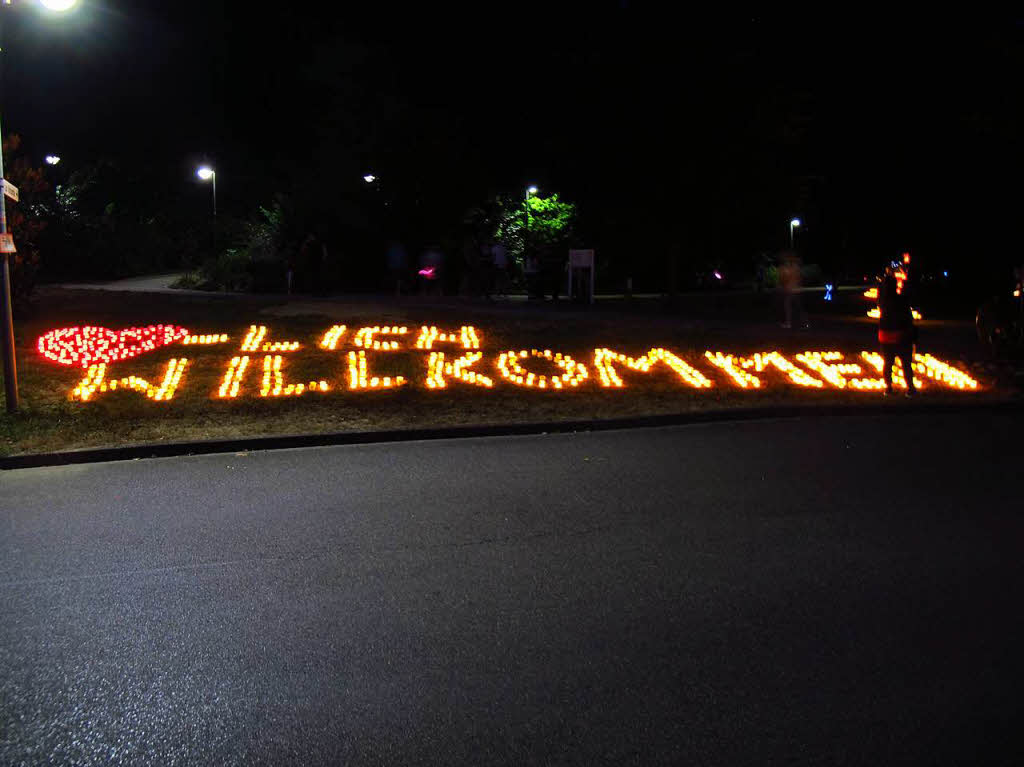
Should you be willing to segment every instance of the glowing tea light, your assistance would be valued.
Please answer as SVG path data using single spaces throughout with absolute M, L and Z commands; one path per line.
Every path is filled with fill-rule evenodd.
M 962 390 L 976 390 L 980 387 L 978 381 L 962 371 L 928 354 L 919 354 L 914 354 L 915 367 L 917 371 L 929 378 L 951 388 Z
M 271 341 L 268 326 L 252 324 L 242 336 L 241 351 L 226 362 L 214 399 L 233 399 L 243 395 L 279 398 L 334 390 L 394 389 L 408 383 L 402 375 L 385 375 L 370 369 L 372 352 L 395 352 L 398 337 L 409 334 L 409 328 L 397 325 L 363 327 L 351 338 L 356 350 L 345 352 L 347 363 L 338 386 L 327 380 L 288 382 L 284 354 L 300 354 L 302 361 L 313 355 L 338 350 L 347 333 L 346 325 L 331 325 L 306 352 L 298 341 Z M 87 375 L 69 390 L 71 400 L 91 402 L 101 394 L 123 390 L 141 393 L 153 401 L 168 401 L 180 391 L 189 360 L 176 357 L 162 364 L 159 384 L 148 367 L 143 375 L 125 375 L 109 378 L 112 363 L 155 351 L 165 345 L 180 342 L 185 346 L 208 347 L 231 340 L 227 333 L 192 334 L 177 325 L 156 325 L 115 331 L 91 326 L 53 329 L 39 337 L 37 347 L 42 357 L 57 364 L 83 366 Z M 480 336 L 474 327 L 464 325 L 453 331 L 423 324 L 414 346 L 423 353 L 408 364 L 426 365 L 426 375 L 419 385 L 433 391 L 450 389 L 452 381 L 489 390 L 502 381 L 520 388 L 537 390 L 578 388 L 589 380 L 589 369 L 566 354 L 540 348 L 509 350 L 488 358 L 479 350 Z M 704 361 L 723 373 L 729 382 L 742 389 L 762 389 L 781 380 L 808 389 L 834 388 L 874 393 L 885 388 L 881 377 L 865 377 L 864 371 L 881 374 L 884 364 L 878 352 L 860 352 L 859 364 L 845 359 L 842 351 L 803 351 L 794 357 L 799 366 L 778 351 L 758 352 L 746 357 L 719 351 L 704 351 Z M 659 364 L 672 371 L 679 382 L 700 391 L 712 387 L 712 381 L 673 352 L 659 347 L 635 358 L 602 346 L 592 351 L 597 380 L 602 388 L 624 389 L 622 374 L 625 370 L 648 374 Z M 980 383 L 965 372 L 928 354 L 917 354 L 914 359 L 912 374 L 916 386 L 943 387 L 957 391 L 979 390 Z M 262 357 L 260 385 L 244 393 L 245 377 L 257 352 Z M 895 362 L 894 385 L 901 388 L 905 385 L 900 361 Z M 559 370 L 541 372 L 530 369 L 536 359 Z M 497 366 L 501 378 L 484 375 L 485 364 Z M 441 343 L 459 350 L 451 353 L 436 350 Z
M 323 336 L 319 344 L 320 348 L 331 350 L 335 350 L 347 330 L 345 325 L 334 325 Z
M 302 395 L 306 390 L 306 384 L 285 384 L 282 370 L 283 358 L 279 355 L 265 355 L 263 365 L 263 377 L 260 392 L 260 397 L 295 396 Z
M 441 342 L 460 343 L 464 349 L 480 349 L 480 343 L 479 336 L 473 326 L 462 326 L 457 336 L 455 332 L 440 332 L 436 326 L 421 326 L 419 334 L 415 343 L 415 348 L 428 350 L 433 348 L 434 342 Z
M 865 389 L 881 389 L 888 388 L 883 377 L 873 379 L 856 379 L 850 382 L 854 388 Z M 860 356 L 879 373 L 884 373 L 884 359 L 880 353 L 863 351 Z M 895 388 L 906 389 L 907 385 L 902 361 L 897 357 L 893 369 L 893 381 Z M 914 375 L 913 379 L 916 389 L 924 389 L 923 382 Z M 916 370 L 913 372 L 923 372 L 924 368 L 923 364 L 914 363 Z
M 251 325 L 248 332 L 243 341 L 241 347 L 241 351 L 258 351 L 267 332 L 266 326 L 261 326 Z
M 451 377 L 468 384 L 489 388 L 493 387 L 493 379 L 468 369 L 483 357 L 482 352 L 471 352 L 450 363 L 446 363 L 444 353 L 438 352 L 431 352 L 428 361 L 428 373 L 424 384 L 431 389 L 447 388 L 446 377 Z
M 210 335 L 192 335 L 188 336 L 183 339 L 183 344 L 188 345 L 209 345 L 226 342 L 230 338 L 225 334 L 214 334 Z
M 238 396 L 240 384 L 250 360 L 249 356 L 235 356 L 229 363 L 228 369 L 224 377 L 221 385 L 218 391 L 218 396 L 222 398 L 234 398 Z
M 773 367 L 787 376 L 790 382 L 803 387 L 812 388 L 822 388 L 824 385 L 822 381 L 814 378 L 796 366 L 777 350 L 765 353 L 755 353 L 751 359 L 743 358 L 738 361 L 744 369 L 752 367 L 759 373 L 763 372 L 769 367 Z
M 358 347 L 369 348 L 380 351 L 391 351 L 396 350 L 400 347 L 397 341 L 379 341 L 374 339 L 374 336 L 395 335 L 405 335 L 408 331 L 407 327 L 391 326 L 375 326 L 371 327 L 363 327 L 357 332 L 354 338 L 354 344 Z
M 731 355 L 724 355 L 720 352 L 714 352 L 706 351 L 705 356 L 713 365 L 725 371 L 736 384 L 743 388 L 760 388 L 761 384 L 760 380 L 756 377 L 746 372 L 737 366 L 739 362 Z
M 645 373 L 649 372 L 657 362 L 664 363 L 686 383 L 695 388 L 711 388 L 712 382 L 701 373 L 674 354 L 660 347 L 650 349 L 643 357 L 633 358 L 606 348 L 595 349 L 594 358 L 601 385 L 605 387 L 622 388 L 624 384 L 614 368 L 614 363 L 620 363 L 633 370 Z
M 873 319 L 880 319 L 881 316 L 880 307 L 874 307 L 867 312 L 867 316 Z M 918 310 L 911 308 L 911 312 L 913 320 L 919 320 L 924 319 Z
M 188 329 L 172 325 L 151 325 L 146 327 L 129 328 L 118 331 L 92 326 L 65 328 L 49 331 L 37 340 L 37 350 L 44 357 L 59 364 L 88 368 L 99 363 L 112 363 L 149 353 L 160 347 L 174 343 L 189 336 Z
M 71 398 L 86 402 L 97 392 L 115 391 L 119 388 L 133 390 L 144 394 L 148 398 L 157 401 L 168 401 L 172 399 L 179 386 L 188 361 L 184 358 L 173 358 L 167 364 L 163 378 L 159 385 L 153 385 L 143 378 L 134 375 L 112 380 L 108 383 L 105 379 L 107 365 L 103 364 L 91 366 L 87 371 L 86 377 L 72 390 Z
M 361 350 L 357 352 L 353 351 L 348 352 L 348 364 L 349 386 L 350 390 L 385 388 L 393 388 L 404 385 L 406 381 L 403 376 L 387 377 L 369 377 L 366 355 L 365 351 Z
M 861 374 L 862 370 L 860 366 L 854 363 L 846 363 L 840 362 L 843 358 L 843 353 L 836 351 L 828 351 L 826 352 L 804 352 L 796 355 L 796 359 L 810 369 L 817 373 L 836 388 L 845 389 L 848 384 L 845 376 Z
M 534 350 L 508 351 L 500 355 L 497 366 L 503 378 L 516 385 L 528 388 L 549 388 L 560 390 L 565 386 L 576 387 L 589 377 L 585 366 L 574 361 L 570 356 L 559 353 L 553 353 L 549 350 L 540 351 Z M 533 373 L 523 368 L 519 361 L 531 357 L 542 358 L 551 362 L 565 371 L 559 376 L 550 377 Z

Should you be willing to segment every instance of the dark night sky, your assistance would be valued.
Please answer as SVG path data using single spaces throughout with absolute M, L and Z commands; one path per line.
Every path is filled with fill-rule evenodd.
M 696 251 L 739 257 L 783 246 L 791 214 L 805 218 L 807 247 L 881 261 L 891 250 L 910 248 L 959 267 L 991 258 L 1008 264 L 1021 258 L 1024 25 L 1016 18 L 956 19 L 821 16 L 800 18 L 698 17 L 668 4 L 595 0 L 586 4 L 494 3 L 427 13 L 385 3 L 357 13 L 345 2 L 332 12 L 315 3 L 142 2 L 83 0 L 80 10 L 60 21 L 48 20 L 24 1 L 22 8 L 2 8 L 5 43 L 3 107 L 4 131 L 19 131 L 38 154 L 56 150 L 69 163 L 109 153 L 166 170 L 188 184 L 195 161 L 207 156 L 218 165 L 218 191 L 225 208 L 242 214 L 277 190 L 307 187 L 356 194 L 362 171 L 372 169 L 407 195 L 422 195 L 439 215 L 456 221 L 464 207 L 491 192 L 517 190 L 530 181 L 579 201 L 594 240 L 615 251 L 680 242 Z

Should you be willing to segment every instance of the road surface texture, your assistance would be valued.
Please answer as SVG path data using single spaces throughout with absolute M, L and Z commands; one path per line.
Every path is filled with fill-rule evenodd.
M 1024 418 L 977 412 L 942 416 L 836 417 L 583 434 L 338 447 L 33 469 L 0 473 L 0 761 L 4 764 L 709 764 L 1020 764 L 1024 758 L 1020 613 L 1024 583 L 1021 491 Z

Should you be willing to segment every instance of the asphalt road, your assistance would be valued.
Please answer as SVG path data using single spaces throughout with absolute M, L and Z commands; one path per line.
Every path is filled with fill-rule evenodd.
M 1020 610 L 1024 585 L 1021 487 L 1024 417 L 976 413 L 963 415 L 820 418 L 568 435 L 354 446 L 87 465 L 0 473 L 0 756 L 2 764 L 758 764 L 1020 764 L 1024 758 Z

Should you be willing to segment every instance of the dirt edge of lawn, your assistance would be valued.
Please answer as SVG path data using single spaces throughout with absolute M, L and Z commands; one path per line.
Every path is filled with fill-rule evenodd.
M 1014 397 L 970 401 L 905 401 L 897 403 L 872 403 L 825 405 L 794 404 L 763 407 L 726 407 L 681 413 L 587 420 L 560 420 L 545 422 L 520 422 L 369 431 L 350 431 L 262 436 L 253 435 L 226 439 L 147 443 L 85 448 L 73 450 L 0 456 L 0 470 L 4 470 L 139 459 L 266 450 L 431 440 L 604 431 L 635 428 L 650 428 L 785 418 L 856 416 L 895 416 L 973 412 L 1024 413 L 1024 401 Z

